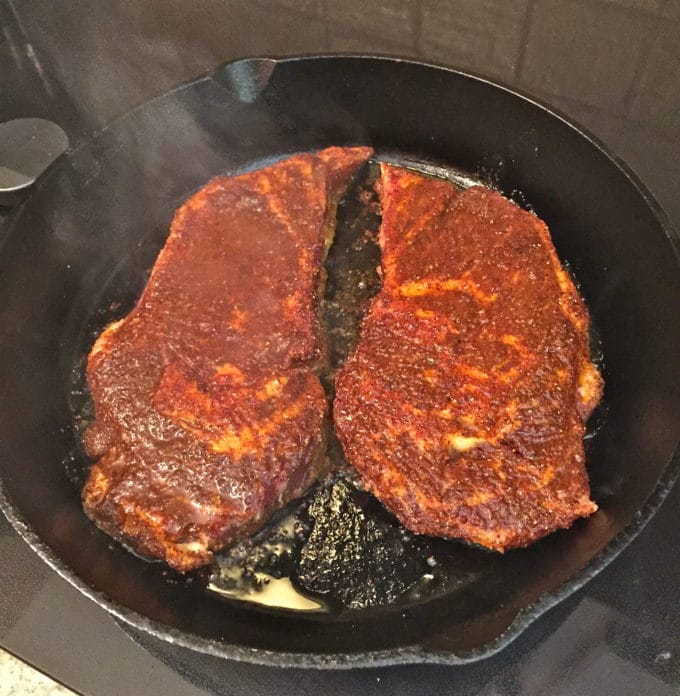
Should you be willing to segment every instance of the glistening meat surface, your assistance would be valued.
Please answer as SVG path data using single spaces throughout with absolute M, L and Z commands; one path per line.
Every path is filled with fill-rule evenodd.
M 369 148 L 330 148 L 313 155 L 298 155 L 253 173 L 214 179 L 180 208 L 142 296 L 130 315 L 104 329 L 88 357 L 87 377 L 97 417 L 84 436 L 88 454 L 97 458 L 82 493 L 85 511 L 102 529 L 147 556 L 160 558 L 182 572 L 210 562 L 213 552 L 257 529 L 275 509 L 303 492 L 324 468 L 326 400 L 317 372 L 326 355 L 317 315 L 323 260 L 332 232 L 335 202 L 350 178 L 372 153 Z
M 359 345 L 337 375 L 334 421 L 346 455 L 360 473 L 366 486 L 410 529 L 418 533 L 461 539 L 500 551 L 525 545 L 598 509 L 590 499 L 582 440 L 587 418 L 599 400 L 603 383 L 589 356 L 588 315 L 582 300 L 557 258 L 546 224 L 493 191 L 477 186 L 462 192 L 449 183 L 383 164 L 380 186 L 383 216 L 379 239 L 382 255 L 383 286 L 364 320 Z

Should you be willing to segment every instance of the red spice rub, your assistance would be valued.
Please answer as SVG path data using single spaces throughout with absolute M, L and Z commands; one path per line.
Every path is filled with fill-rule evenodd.
M 364 321 L 359 346 L 336 376 L 335 427 L 348 459 L 359 471 L 366 485 L 406 527 L 418 533 L 461 539 L 501 551 L 525 545 L 598 509 L 590 499 L 582 440 L 587 418 L 599 400 L 603 381 L 589 358 L 587 310 L 556 256 L 546 224 L 493 191 L 477 186 L 463 192 L 448 182 L 427 178 L 404 169 L 383 165 L 380 188 L 384 216 L 379 239 L 382 252 L 383 286 Z
M 107 327 L 96 342 L 88 358 L 88 379 L 97 417 L 84 436 L 88 452 L 97 459 L 82 493 L 85 511 L 101 528 L 145 555 L 160 558 L 182 572 L 209 562 L 215 551 L 258 528 L 276 508 L 302 493 L 324 466 L 326 399 L 316 372 L 326 353 L 317 315 L 322 266 L 334 216 L 334 202 L 350 177 L 372 154 L 369 148 L 330 148 L 313 155 L 299 155 L 246 175 L 216 178 L 178 209 L 170 233 L 139 303 L 126 318 Z

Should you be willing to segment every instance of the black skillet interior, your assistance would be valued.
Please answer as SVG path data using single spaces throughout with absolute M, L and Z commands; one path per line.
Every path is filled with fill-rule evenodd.
M 543 107 L 488 82 L 452 71 L 399 60 L 351 57 L 240 61 L 136 109 L 52 169 L 17 215 L 0 253 L 0 371 L 4 391 L 0 411 L 2 508 L 37 551 L 59 571 L 108 610 L 145 631 L 207 652 L 272 664 L 344 666 L 410 661 L 465 662 L 496 652 L 557 600 L 574 590 L 613 558 L 651 515 L 678 473 L 678 462 L 669 465 L 680 435 L 680 324 L 680 276 L 677 254 L 663 215 L 637 182 L 595 143 Z M 372 144 L 378 157 L 429 164 L 470 173 L 534 209 L 549 224 L 558 252 L 574 273 L 590 309 L 604 355 L 606 417 L 588 445 L 588 465 L 598 514 L 527 549 L 498 556 L 449 542 L 417 549 L 423 559 L 434 553 L 440 575 L 435 591 L 407 593 L 388 606 L 305 613 L 283 612 L 220 599 L 196 575 L 189 583 L 128 553 L 93 527 L 83 514 L 75 481 L 86 462 L 78 447 L 71 408 L 74 369 L 96 330 L 111 317 L 121 315 L 141 290 L 179 202 L 213 175 L 253 168 L 289 153 L 338 144 Z M 351 203 L 342 215 L 352 217 Z

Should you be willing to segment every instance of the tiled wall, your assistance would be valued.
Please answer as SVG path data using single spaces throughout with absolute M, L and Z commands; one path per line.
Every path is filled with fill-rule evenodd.
M 71 0 L 10 0 L 40 55 L 79 99 L 100 102 L 98 117 L 104 119 L 124 110 L 155 86 L 160 91 L 230 58 L 260 52 L 272 55 L 324 51 L 376 52 L 417 57 L 483 73 L 540 95 L 553 96 L 586 108 L 600 109 L 635 121 L 653 119 L 655 125 L 672 130 L 678 127 L 680 52 L 680 0 L 322 0 L 200 0 L 190 3 L 179 1 L 93 0 L 85 4 Z M 112 70 L 120 78 L 113 85 L 109 76 Z
M 74 108 L 94 130 L 142 101 L 233 58 L 258 54 L 279 55 L 315 52 L 355 52 L 392 54 L 439 62 L 492 77 L 529 92 L 567 112 L 641 169 L 641 175 L 654 174 L 643 150 L 653 147 L 661 151 L 680 150 L 680 0 L 191 0 L 88 0 L 0 0 L 15 20 L 14 36 L 26 36 L 51 87 L 67 94 Z M 661 167 L 677 167 L 660 182 L 671 205 L 680 205 L 668 179 L 680 179 L 680 167 L 666 160 Z M 7 103 L 8 88 L 0 93 Z

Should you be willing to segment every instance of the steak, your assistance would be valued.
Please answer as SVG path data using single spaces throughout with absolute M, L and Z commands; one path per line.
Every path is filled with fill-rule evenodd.
M 384 216 L 378 238 L 382 254 L 382 287 L 369 308 L 356 349 L 336 376 L 335 428 L 349 462 L 360 472 L 366 487 L 412 532 L 458 539 L 500 551 L 526 545 L 597 510 L 590 496 L 583 446 L 585 422 L 601 396 L 602 380 L 589 355 L 589 318 L 584 303 L 558 259 L 545 223 L 481 185 L 462 191 L 450 183 L 384 164 L 379 185 Z
M 327 352 L 317 316 L 325 254 L 332 238 L 336 201 L 350 178 L 372 153 L 369 148 L 330 148 L 313 155 L 298 155 L 255 172 L 212 180 L 177 211 L 167 241 L 156 262 L 141 298 L 127 317 L 106 327 L 88 356 L 87 379 L 95 407 L 95 419 L 83 436 L 87 452 L 96 459 L 82 493 L 85 511 L 99 527 L 146 557 L 162 559 L 181 572 L 209 563 L 214 552 L 259 528 L 274 510 L 302 493 L 325 467 L 327 401 L 318 375 Z

